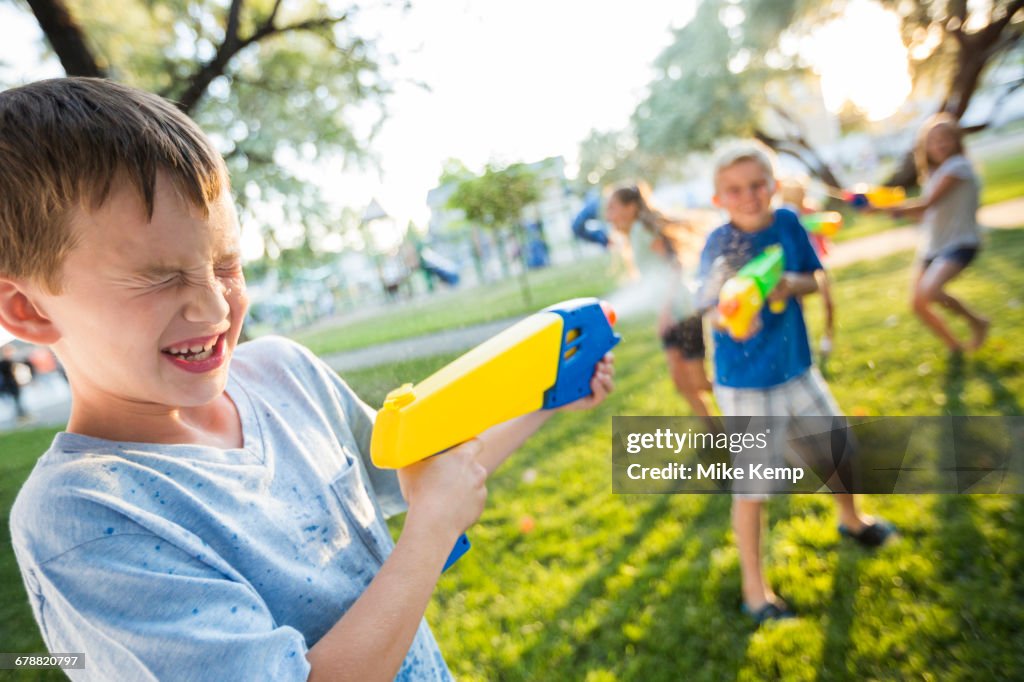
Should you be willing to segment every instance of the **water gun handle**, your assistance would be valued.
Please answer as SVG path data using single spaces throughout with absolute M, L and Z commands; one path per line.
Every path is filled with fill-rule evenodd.
M 470 541 L 465 533 L 463 533 L 456 542 L 454 547 L 450 553 L 442 569 L 442 573 L 446 571 L 465 554 L 468 552 L 471 547 Z

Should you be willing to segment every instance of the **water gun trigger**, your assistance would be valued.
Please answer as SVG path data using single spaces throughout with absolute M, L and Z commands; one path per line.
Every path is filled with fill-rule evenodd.
M 775 314 L 780 314 L 784 312 L 787 306 L 787 300 L 772 300 L 769 304 L 769 311 Z

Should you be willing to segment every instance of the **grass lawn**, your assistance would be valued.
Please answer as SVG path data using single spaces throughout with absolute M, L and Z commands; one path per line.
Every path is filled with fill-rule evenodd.
M 874 496 L 862 498 L 866 510 L 892 520 L 902 531 L 899 541 L 874 554 L 838 541 L 832 502 L 824 495 L 782 497 L 771 502 L 766 548 L 769 579 L 803 616 L 755 630 L 739 616 L 739 566 L 729 522 L 728 495 L 630 496 L 610 494 L 610 416 L 685 413 L 668 379 L 649 318 L 622 324 L 624 341 L 617 350 L 617 392 L 594 413 L 558 415 L 491 480 L 488 510 L 470 533 L 475 549 L 442 578 L 426 615 L 455 674 L 461 680 L 545 680 L 814 679 L 991 679 L 1018 676 L 1024 659 L 1024 500 L 1019 496 Z M 974 357 L 954 363 L 909 315 L 906 299 L 910 253 L 854 265 L 836 273 L 838 332 L 828 380 L 837 399 L 848 412 L 877 415 L 1024 414 L 1024 358 L 1017 344 L 1024 320 L 1024 229 L 991 233 L 987 249 L 952 290 L 995 320 L 989 344 Z M 0 641 L 6 651 L 42 650 L 10 551 L 0 547 L 4 592 Z M 15 489 L 53 432 L 0 436 L 0 511 L 5 519 Z M 344 375 L 369 403 L 378 405 L 387 391 L 404 381 L 419 381 L 449 358 L 421 359 Z M 812 331 L 820 327 L 820 303 L 810 298 L 807 307 Z M 529 514 L 537 523 L 529 535 L 519 531 L 519 520 Z M 529 469 L 537 471 L 535 482 L 523 482 Z
M 341 326 L 293 333 L 293 338 L 320 355 L 329 353 L 362 348 L 389 341 L 531 313 L 553 303 L 580 296 L 600 296 L 614 288 L 614 281 L 608 274 L 608 258 L 598 257 L 564 266 L 554 267 L 529 273 L 529 283 L 532 299 L 529 304 L 524 301 L 518 277 L 514 277 L 475 289 L 464 289 L 415 302 L 370 318 Z

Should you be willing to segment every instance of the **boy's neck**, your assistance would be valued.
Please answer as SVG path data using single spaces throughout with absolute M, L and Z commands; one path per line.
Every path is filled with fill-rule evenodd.
M 762 231 L 770 227 L 774 220 L 774 211 L 770 211 L 755 223 L 745 223 L 730 216 L 730 224 L 737 229 L 746 233 L 754 233 Z
M 67 432 L 119 442 L 137 442 L 167 444 L 193 444 L 228 449 L 242 448 L 244 444 L 244 437 L 237 408 L 226 392 L 208 404 L 196 407 L 171 409 L 160 406 L 125 405 L 122 410 L 98 412 L 90 409 L 88 401 L 75 396 L 73 389 L 72 411 L 66 428 Z

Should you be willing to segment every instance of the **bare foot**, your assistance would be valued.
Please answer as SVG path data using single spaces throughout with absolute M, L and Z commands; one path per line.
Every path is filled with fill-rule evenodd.
M 972 329 L 972 337 L 970 343 L 966 346 L 969 351 L 976 351 L 981 347 L 986 339 L 991 323 L 987 318 L 981 318 L 979 323 L 971 325 Z

